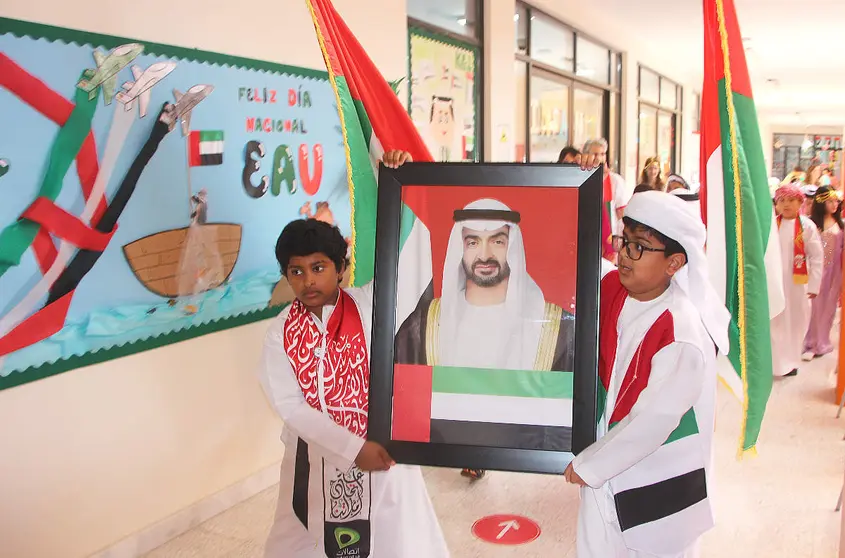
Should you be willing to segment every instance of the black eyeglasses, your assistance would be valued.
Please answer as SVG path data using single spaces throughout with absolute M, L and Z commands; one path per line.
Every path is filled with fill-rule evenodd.
M 622 236 L 612 236 L 612 246 L 614 251 L 618 253 L 625 249 L 627 255 L 631 260 L 636 261 L 640 260 L 644 252 L 666 253 L 666 248 L 653 248 L 644 246 L 636 241 L 628 240 Z

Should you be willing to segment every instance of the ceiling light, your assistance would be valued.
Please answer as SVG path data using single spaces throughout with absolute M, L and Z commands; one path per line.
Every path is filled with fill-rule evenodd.
M 514 15 L 514 20 L 515 22 L 519 21 L 520 17 L 521 16 L 517 13 L 515 14 Z

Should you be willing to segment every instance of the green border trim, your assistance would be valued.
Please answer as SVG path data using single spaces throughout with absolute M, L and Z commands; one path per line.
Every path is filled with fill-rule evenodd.
M 409 77 L 408 90 L 408 114 L 412 114 L 413 83 L 411 51 L 412 53 L 412 41 L 416 37 L 470 52 L 473 56 L 473 61 L 475 76 L 473 83 L 473 93 L 474 105 L 473 109 L 474 127 L 474 141 L 473 150 L 475 163 L 481 161 L 483 157 L 480 151 L 480 140 L 479 109 L 481 102 L 481 92 L 478 86 L 480 75 L 480 47 L 470 43 L 461 41 L 446 35 L 437 33 L 414 25 L 409 25 L 408 32 L 408 73 Z
M 276 63 L 157 43 L 142 40 L 75 30 L 8 18 L 0 17 L 0 35 L 10 34 L 19 38 L 27 37 L 82 46 L 113 48 L 129 42 L 137 42 L 144 45 L 146 54 L 177 59 L 184 61 L 209 64 L 328 81 L 328 72 Z M 78 355 L 13 372 L 5 377 L 0 377 L 0 391 L 42 379 L 75 369 L 89 366 L 188 340 L 205 335 L 276 317 L 285 306 L 283 305 L 218 319 L 207 323 L 167 332 L 128 343 Z
M 276 317 L 288 304 L 285 304 L 213 321 L 203 324 L 161 334 L 120 345 L 102 349 L 13 372 L 5 377 L 0 377 L 0 391 L 42 379 L 75 369 L 93 365 L 177 343 L 213 333 Z
M 11 34 L 19 38 L 29 37 L 35 39 L 43 39 L 53 42 L 75 43 L 80 46 L 102 47 L 110 49 L 129 42 L 136 42 L 144 45 L 144 54 L 174 58 L 184 61 L 210 64 L 277 74 L 286 74 L 315 79 L 328 81 L 328 72 L 235 56 L 135 39 L 101 34 L 0 17 L 0 34 Z

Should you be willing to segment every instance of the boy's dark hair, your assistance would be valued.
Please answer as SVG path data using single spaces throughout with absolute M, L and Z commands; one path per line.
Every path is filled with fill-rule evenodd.
M 580 155 L 581 153 L 579 150 L 572 146 L 565 146 L 561 151 L 558 158 L 557 162 L 561 164 L 568 155 L 574 157 Z
M 641 183 L 643 184 L 638 184 L 635 188 L 633 192 L 634 194 L 651 191 L 655 189 L 651 186 L 652 185 Z
M 315 219 L 293 220 L 284 228 L 277 241 L 275 249 L 276 257 L 283 275 L 286 275 L 287 267 L 291 258 L 297 256 L 305 256 L 317 253 L 322 253 L 329 257 L 339 272 L 348 262 L 346 257 L 348 246 L 340 231 L 337 227 Z
M 679 242 L 652 228 L 628 217 L 623 217 L 623 222 L 624 226 L 632 231 L 644 232 L 655 238 L 660 242 L 665 245 L 665 256 L 669 257 L 676 254 L 683 254 L 688 261 L 686 252 Z

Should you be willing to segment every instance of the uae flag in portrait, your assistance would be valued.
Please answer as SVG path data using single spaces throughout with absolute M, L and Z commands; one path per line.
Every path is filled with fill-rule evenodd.
M 569 451 L 571 447 L 573 376 L 571 372 L 488 369 L 396 364 L 394 368 L 394 410 L 392 439 L 397 441 L 442 443 L 462 445 L 558 451 Z
M 221 165 L 223 161 L 224 133 L 221 129 L 217 131 L 192 131 L 188 140 L 189 150 L 189 162 L 190 166 L 200 166 Z

